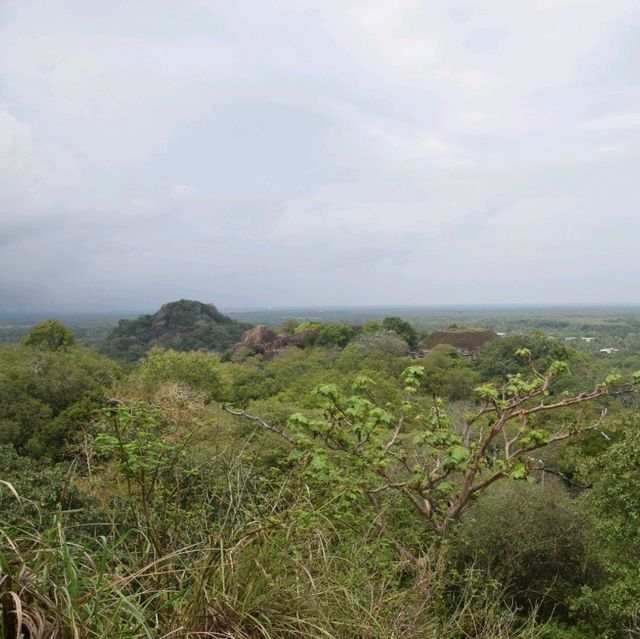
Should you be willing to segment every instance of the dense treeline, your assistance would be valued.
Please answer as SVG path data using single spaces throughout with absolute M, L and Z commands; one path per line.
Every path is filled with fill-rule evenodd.
M 19 344 L 0 345 L 0 510 L 3 637 L 166 637 L 507 638 L 586 639 L 637 635 L 640 594 L 640 423 L 634 369 L 609 370 L 613 360 L 595 359 L 539 332 L 490 340 L 471 358 L 445 343 L 419 353 L 421 337 L 410 323 L 391 317 L 360 324 L 291 322 L 267 337 L 273 348 L 252 342 L 221 352 L 176 350 L 154 345 L 135 352 L 136 363 L 120 364 L 78 343 L 67 328 L 54 320 L 34 327 Z

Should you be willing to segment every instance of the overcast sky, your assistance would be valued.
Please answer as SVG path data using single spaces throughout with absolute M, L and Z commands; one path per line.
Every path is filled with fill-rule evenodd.
M 640 2 L 636 0 L 317 0 L 0 0 L 0 310 L 152 310 L 164 301 L 186 297 L 215 303 L 224 308 L 252 305 L 547 303 L 640 303 Z

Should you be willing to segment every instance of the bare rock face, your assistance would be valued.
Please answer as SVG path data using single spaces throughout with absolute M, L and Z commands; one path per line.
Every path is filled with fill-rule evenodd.
M 250 350 L 256 353 L 263 354 L 273 351 L 274 345 L 277 338 L 276 334 L 265 325 L 257 325 L 244 333 L 241 339 L 232 349 L 236 352 L 246 349 Z
M 282 348 L 288 346 L 295 346 L 304 347 L 310 345 L 318 331 L 311 329 L 306 329 L 295 333 L 286 333 L 277 337 L 279 347 Z
M 288 332 L 281 334 L 277 334 L 265 325 L 258 325 L 246 331 L 239 342 L 233 346 L 233 354 L 239 356 L 252 353 L 262 355 L 266 358 L 271 358 L 278 352 L 288 347 L 293 346 L 303 348 L 311 344 L 317 331 L 310 329 L 292 333 Z

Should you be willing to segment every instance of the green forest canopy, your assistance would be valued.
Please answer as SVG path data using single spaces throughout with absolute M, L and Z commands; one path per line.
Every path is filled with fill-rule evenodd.
M 589 352 L 590 344 L 551 338 L 542 332 L 513 333 L 487 341 L 469 358 L 451 344 L 440 343 L 420 353 L 414 348 L 425 337 L 413 324 L 393 315 L 360 323 L 290 321 L 265 336 L 279 347 L 271 349 L 232 348 L 247 328 L 197 303 L 181 302 L 141 321 L 157 337 L 132 340 L 129 354 L 119 341 L 119 362 L 84 345 L 59 321 L 36 324 L 19 343 L 0 345 L 1 531 L 8 541 L 0 569 L 5 590 L 3 638 L 18 637 L 18 620 L 32 632 L 84 637 L 213 636 L 264 637 L 473 637 L 624 638 L 637 631 L 640 552 L 636 474 L 640 463 L 637 352 L 630 340 L 620 355 L 608 357 Z M 216 348 L 202 344 L 214 326 L 231 328 Z

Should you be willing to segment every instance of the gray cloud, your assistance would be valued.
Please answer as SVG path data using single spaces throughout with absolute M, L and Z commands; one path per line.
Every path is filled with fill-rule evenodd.
M 213 0 L 102 2 L 7 0 L 0 11 L 0 309 L 146 309 L 172 298 L 193 297 L 223 305 L 638 302 L 640 281 L 633 276 L 640 230 L 640 196 L 636 185 L 640 162 L 640 5 L 632 0 L 548 0 L 426 3 L 418 0 L 312 1 L 223 3 Z

